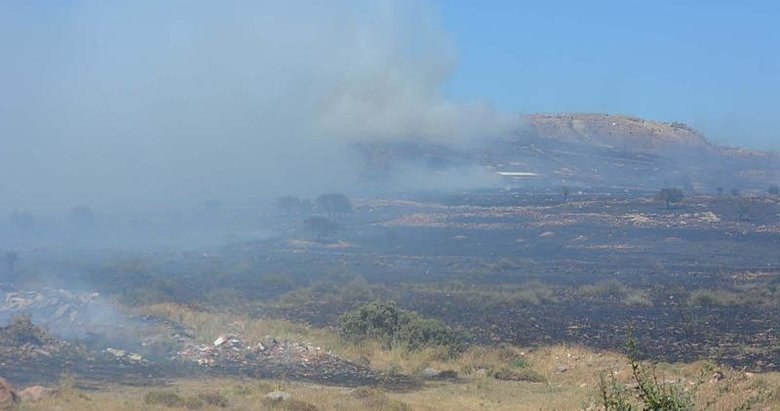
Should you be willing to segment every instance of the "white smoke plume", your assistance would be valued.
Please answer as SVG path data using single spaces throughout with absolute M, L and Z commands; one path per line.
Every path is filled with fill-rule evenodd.
M 3 2 L 0 7 L 0 147 L 0 206 L 11 208 L 31 205 L 116 204 L 152 206 L 199 202 L 210 199 L 241 202 L 287 193 L 317 193 L 350 187 L 355 170 L 343 147 L 351 141 L 413 139 L 457 143 L 503 134 L 517 125 L 517 117 L 500 114 L 482 102 L 455 102 L 444 99 L 439 89 L 455 66 L 455 52 L 437 19 L 436 11 L 426 3 L 407 1 L 315 1 L 293 0 L 255 1 L 84 1 L 68 2 Z

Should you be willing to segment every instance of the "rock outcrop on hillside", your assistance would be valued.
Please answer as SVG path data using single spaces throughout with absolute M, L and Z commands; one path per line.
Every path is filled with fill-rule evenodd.
M 581 143 L 598 146 L 606 146 L 620 149 L 635 150 L 710 148 L 710 145 L 704 137 L 691 127 L 683 123 L 675 122 L 663 122 L 648 120 L 630 116 L 595 113 L 562 113 L 558 114 L 534 114 L 526 116 L 526 120 L 531 131 L 539 137 L 567 142 Z
M 434 144 L 410 140 L 402 142 L 366 142 L 353 145 L 364 161 L 364 175 L 374 179 L 391 179 L 399 168 L 413 166 L 416 173 L 428 173 L 461 167 L 475 167 L 504 176 L 518 174 L 535 176 L 534 182 L 522 180 L 524 185 L 540 184 L 548 187 L 552 184 L 652 189 L 671 186 L 685 187 L 690 190 L 714 192 L 717 187 L 763 190 L 780 179 L 780 154 L 736 148 L 721 147 L 711 144 L 703 135 L 684 123 L 647 120 L 630 116 L 593 113 L 527 114 L 525 125 L 512 135 L 475 141 L 468 146 L 451 147 L 441 143 Z M 409 172 L 397 174 L 408 177 Z

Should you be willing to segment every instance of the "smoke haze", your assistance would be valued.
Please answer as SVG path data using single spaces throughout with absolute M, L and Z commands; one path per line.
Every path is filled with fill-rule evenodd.
M 518 118 L 498 113 L 480 102 L 461 103 L 443 100 L 439 88 L 455 66 L 455 54 L 432 9 L 410 2 L 227 1 L 216 3 L 204 1 L 82 1 L 57 3 L 25 2 L 0 4 L 0 47 L 4 62 L 0 69 L 0 192 L 6 208 L 84 204 L 99 205 L 159 206 L 194 203 L 217 198 L 223 201 L 253 201 L 286 193 L 309 195 L 351 187 L 355 166 L 346 154 L 345 145 L 356 140 L 419 139 L 463 144 L 475 137 L 499 135 L 516 126 Z

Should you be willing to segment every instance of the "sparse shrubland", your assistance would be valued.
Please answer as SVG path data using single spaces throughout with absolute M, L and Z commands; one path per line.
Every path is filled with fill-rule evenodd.
M 694 395 L 697 388 L 703 381 L 695 381 L 691 387 L 687 387 L 683 384 L 667 382 L 659 379 L 655 366 L 642 363 L 636 357 L 636 341 L 630 336 L 626 345 L 631 372 L 635 387 L 633 391 L 623 384 L 619 383 L 613 373 L 606 377 L 602 373 L 599 377 L 599 397 L 601 405 L 607 411 L 653 410 L 664 411 L 685 411 L 694 409 Z
M 658 411 L 721 410 L 748 410 L 760 403 L 780 405 L 780 398 L 777 389 L 771 390 L 764 379 L 748 380 L 753 374 L 744 374 L 732 369 L 722 369 L 708 362 L 697 363 L 694 370 L 676 371 L 676 378 L 670 378 L 671 365 L 666 366 L 666 375 L 662 374 L 658 365 L 639 360 L 636 340 L 629 336 L 626 344 L 627 360 L 630 370 L 630 382 L 618 378 L 619 371 L 600 372 L 595 398 L 599 407 L 606 411 L 622 411 L 643 410 Z
M 413 291 L 447 296 L 447 298 L 456 298 L 467 303 L 475 303 L 491 307 L 521 304 L 536 305 L 558 301 L 555 287 L 539 281 L 530 281 L 520 285 L 505 285 L 497 286 L 493 285 L 471 284 L 460 282 L 452 282 L 433 286 L 429 285 L 404 285 L 404 290 L 408 289 Z M 396 286 L 396 292 L 400 292 Z
M 648 292 L 627 286 L 618 280 L 612 279 L 593 284 L 585 285 L 578 288 L 576 292 L 579 295 L 588 298 L 606 298 L 615 299 L 625 305 L 632 306 L 652 306 L 653 302 Z
M 742 305 L 756 302 L 746 293 L 740 293 L 732 291 L 719 289 L 698 289 L 691 292 L 687 300 L 689 304 L 694 305 L 732 306 Z

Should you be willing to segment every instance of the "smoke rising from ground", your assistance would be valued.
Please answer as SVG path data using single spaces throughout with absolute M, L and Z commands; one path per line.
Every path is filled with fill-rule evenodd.
M 0 72 L 0 166 L 2 202 L 7 208 L 85 204 L 161 206 L 213 200 L 243 202 L 286 193 L 305 195 L 350 188 L 355 167 L 343 146 L 357 140 L 419 139 L 463 143 L 477 137 L 497 136 L 515 127 L 517 118 L 498 113 L 484 103 L 457 103 L 441 98 L 439 87 L 455 66 L 455 55 L 432 10 L 417 2 L 303 1 L 221 2 L 193 1 L 86 1 L 61 3 L 27 2 L 0 5 L 0 46 L 4 61 Z

